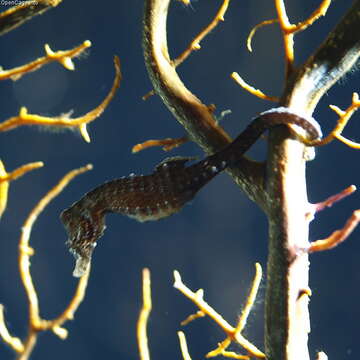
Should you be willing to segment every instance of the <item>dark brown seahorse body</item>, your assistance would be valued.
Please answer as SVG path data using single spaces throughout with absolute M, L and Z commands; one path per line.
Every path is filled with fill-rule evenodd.
M 69 235 L 68 246 L 77 259 L 74 276 L 81 276 L 86 270 L 91 259 L 92 253 L 98 239 L 102 236 L 105 229 L 105 214 L 111 212 L 120 213 L 142 222 L 162 219 L 176 213 L 188 202 L 193 199 L 197 192 L 213 178 L 227 167 L 234 165 L 237 161 L 251 146 L 267 128 L 282 124 L 295 124 L 306 130 L 307 138 L 315 139 L 321 136 L 321 131 L 316 121 L 296 115 L 285 108 L 277 108 L 261 114 L 230 144 L 222 150 L 190 166 L 185 166 L 185 163 L 193 158 L 174 157 L 166 159 L 156 166 L 155 170 L 151 175 L 139 176 L 132 175 L 104 183 L 88 193 L 68 209 L 62 212 L 61 219 Z
M 65 226 L 69 235 L 68 245 L 76 257 L 80 260 L 79 264 L 87 263 L 96 244 L 97 239 L 101 237 L 105 229 L 105 214 L 113 212 L 122 214 L 141 222 L 158 220 L 169 216 L 180 211 L 183 206 L 192 199 L 199 190 L 225 167 L 225 162 L 221 167 L 207 166 L 202 162 L 186 168 L 185 163 L 193 158 L 174 157 L 163 160 L 151 175 L 144 175 L 138 176 L 132 175 L 104 183 L 88 193 L 80 200 L 72 205 L 69 209 L 62 212 L 61 219 Z

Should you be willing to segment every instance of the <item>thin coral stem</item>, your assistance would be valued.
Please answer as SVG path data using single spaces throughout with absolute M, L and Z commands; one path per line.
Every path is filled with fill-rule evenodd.
M 335 138 L 343 143 L 348 146 L 354 149 L 360 149 L 360 143 L 352 141 L 339 134 L 335 134 L 334 136 Z
M 175 148 L 180 146 L 188 141 L 189 141 L 187 136 L 182 136 L 184 137 L 176 138 L 169 138 L 158 140 L 148 140 L 142 143 L 136 144 L 138 145 L 133 146 L 132 151 L 132 153 L 136 153 L 151 147 L 160 146 L 162 146 L 164 151 L 169 151 Z
M 294 59 L 293 38 L 293 34 L 292 33 L 288 33 L 287 28 L 288 30 L 291 26 L 286 11 L 285 5 L 283 0 L 274 0 L 275 2 L 275 6 L 277 11 L 279 23 L 281 28 L 283 32 L 283 39 L 285 52 L 286 64 L 287 68 L 288 68 L 293 65 L 292 64 Z
M 61 327 L 67 320 L 73 320 L 74 314 L 80 305 L 83 300 L 85 296 L 90 273 L 90 265 L 88 269 L 82 277 L 80 278 L 74 294 L 71 300 L 68 305 L 63 312 L 59 316 L 52 320 L 42 320 L 40 328 L 41 331 L 51 330 L 58 336 L 62 339 L 65 339 L 67 336 L 67 330 Z
M 228 347 L 231 343 L 232 341 L 230 337 L 227 337 L 226 339 L 219 343 L 217 348 L 211 351 L 206 354 L 206 358 L 210 358 L 218 356 L 225 352 Z
M 205 317 L 206 315 L 203 311 L 199 310 L 194 314 L 189 315 L 187 318 L 180 323 L 182 325 L 180 326 L 185 326 L 191 322 L 199 318 Z
M 221 354 L 222 356 L 234 359 L 250 360 L 250 356 L 246 355 L 241 355 L 236 353 L 232 351 L 227 351 L 225 350 L 221 352 Z
M 87 132 L 86 125 L 101 115 L 115 95 L 116 91 L 120 84 L 121 78 L 120 63 L 119 59 L 116 55 L 114 58 L 115 72 L 116 72 L 113 84 L 111 89 L 99 106 L 82 116 L 75 118 L 70 118 L 65 116 L 53 117 L 47 117 L 28 113 L 25 107 L 21 108 L 18 116 L 13 117 L 6 120 L 0 124 L 0 131 L 8 131 L 22 125 L 34 125 L 57 126 L 66 127 L 70 128 L 74 127 L 79 129 L 85 141 L 90 142 L 89 136 Z
M 32 328 L 24 342 L 24 350 L 23 352 L 18 354 L 17 360 L 27 360 L 29 359 L 34 348 L 37 342 L 38 335 L 38 331 Z
M 73 299 L 70 303 L 69 308 L 58 318 L 51 322 L 41 319 L 40 314 L 39 303 L 37 293 L 32 278 L 30 270 L 30 256 L 34 254 L 34 250 L 29 245 L 30 237 L 33 225 L 40 214 L 49 203 L 53 199 L 57 196 L 72 179 L 78 175 L 83 173 L 91 169 L 92 165 L 90 165 L 77 169 L 71 171 L 62 178 L 59 183 L 52 188 L 38 203 L 30 213 L 23 226 L 19 244 L 19 263 L 20 277 L 24 287 L 28 301 L 29 311 L 29 331 L 28 336 L 24 344 L 24 350 L 19 359 L 24 360 L 28 358 L 36 342 L 38 332 L 50 328 L 58 335 L 64 335 L 64 331 L 60 331 L 59 326 L 67 319 L 69 319 L 75 310 L 75 306 L 78 306 L 83 298 L 86 285 L 87 277 L 83 277 L 78 284 L 78 288 Z
M 198 50 L 201 48 L 200 43 L 218 24 L 220 21 L 224 21 L 224 16 L 226 12 L 229 5 L 230 0 L 223 0 L 222 4 L 215 16 L 213 20 L 193 39 L 189 45 L 180 56 L 173 60 L 173 65 L 176 67 L 182 63 L 194 50 Z
M 181 292 L 187 297 L 203 312 L 215 321 L 224 331 L 231 339 L 234 339 L 252 355 L 260 358 L 264 358 L 265 356 L 259 349 L 245 338 L 238 332 L 236 332 L 236 328 L 233 327 L 203 299 L 203 291 L 204 290 L 200 289 L 194 293 L 182 282 L 179 272 L 175 270 L 174 275 L 175 281 L 173 286 Z
M 18 80 L 22 76 L 27 73 L 37 70 L 43 66 L 49 63 L 56 61 L 63 65 L 66 69 L 70 70 L 74 70 L 74 65 L 71 59 L 80 55 L 86 49 L 91 46 L 91 42 L 88 39 L 78 46 L 70 50 L 60 51 L 53 52 L 48 44 L 45 44 L 45 48 L 46 56 L 37 59 L 31 62 L 21 66 L 8 70 L 4 70 L 0 71 L 0 80 L 3 80 L 11 78 L 13 80 Z
M 274 102 L 278 102 L 280 98 L 276 97 L 267 95 L 260 90 L 253 87 L 245 82 L 236 71 L 231 74 L 231 78 L 239 85 L 244 89 L 253 95 L 264 100 L 272 101 Z
M 242 337 L 241 332 L 246 326 L 247 319 L 254 305 L 262 277 L 262 268 L 260 264 L 256 262 L 255 267 L 255 276 L 253 280 L 251 289 L 245 305 L 233 334 L 228 335 L 228 336 L 225 340 L 218 344 L 218 347 L 210 352 L 206 356 L 207 358 L 214 357 L 220 355 L 222 355 L 226 357 L 230 357 L 240 359 L 249 359 L 249 357 L 245 355 L 240 355 L 233 352 L 226 351 L 227 347 L 231 344 L 233 338 Z M 266 356 L 262 353 L 255 355 L 260 358 L 264 358 Z
M 337 139 L 345 144 L 351 148 L 360 149 L 360 143 L 357 143 L 350 140 L 341 135 L 342 132 L 354 113 L 360 106 L 359 97 L 357 93 L 353 93 L 352 104 L 344 111 L 334 105 L 329 106 L 339 117 L 337 123 L 332 131 L 324 138 L 311 141 L 302 138 L 305 144 L 309 146 L 320 146 L 327 145 L 335 139 Z
M 4 315 L 4 307 L 1 303 L 0 306 L 0 336 L 4 342 L 12 348 L 15 352 L 20 353 L 24 351 L 24 346 L 21 340 L 19 338 L 11 336 L 7 328 Z
M 325 200 L 321 202 L 313 204 L 311 204 L 312 212 L 313 213 L 315 213 L 323 210 L 328 207 L 330 207 L 336 202 L 337 202 L 350 195 L 357 190 L 355 185 L 351 185 L 337 194 L 331 196 Z
M 147 100 L 154 95 L 155 95 L 155 90 L 150 90 L 149 92 L 142 96 L 142 100 L 146 101 Z
M 3 162 L 0 159 L 0 219 L 7 206 L 9 183 L 10 181 L 15 180 L 32 170 L 42 167 L 44 164 L 41 162 L 28 163 L 14 170 L 10 173 L 6 172 Z
M 352 232 L 358 224 L 360 220 L 360 210 L 355 210 L 342 229 L 334 231 L 328 238 L 320 240 L 315 241 L 310 244 L 309 251 L 310 253 L 333 249 L 333 248 L 337 246 L 347 239 Z
M 317 20 L 322 16 L 325 16 L 328 9 L 330 5 L 332 0 L 323 0 L 322 2 L 316 10 L 305 20 L 294 25 L 292 30 L 288 30 L 294 33 L 299 32 L 304 30 L 309 26 L 310 26 Z
M 305 30 L 309 26 L 313 24 L 318 18 L 325 15 L 329 6 L 330 6 L 331 0 L 324 0 L 316 10 L 304 21 L 297 24 L 291 24 L 288 18 L 285 7 L 284 0 L 274 0 L 278 16 L 279 23 L 283 34 L 283 38 L 285 55 L 286 65 L 286 75 L 289 76 L 293 69 L 294 55 L 294 33 Z
M 182 331 L 178 331 L 177 333 L 179 338 L 180 347 L 183 359 L 184 360 L 192 360 L 188 350 L 188 348 L 185 335 Z
M 273 24 L 279 21 L 278 19 L 271 19 L 263 21 L 262 22 L 254 26 L 250 32 L 247 39 L 247 47 L 250 53 L 251 51 L 252 53 L 252 40 L 254 36 L 258 29 L 259 29 L 262 27 Z
M 38 161 L 40 162 L 35 162 L 26 164 L 14 170 L 10 173 L 8 173 L 4 176 L 3 177 L 0 173 L 0 182 L 5 181 L 12 181 L 17 179 L 22 176 L 28 172 L 33 170 L 44 166 L 44 162 Z
M 253 307 L 255 302 L 262 277 L 262 268 L 260 264 L 256 262 L 255 267 L 255 276 L 252 283 L 252 287 L 251 289 L 244 308 L 242 311 L 238 324 L 235 331 L 239 333 L 245 328 L 247 321 L 249 315 Z
M 137 337 L 140 359 L 143 360 L 150 360 L 150 355 L 148 343 L 147 328 L 148 321 L 150 313 L 152 308 L 151 291 L 151 287 L 150 272 L 148 268 L 144 268 L 142 273 L 143 277 L 142 283 L 143 285 L 143 304 L 140 312 L 139 317 L 137 324 Z
M 208 304 L 204 301 L 203 296 L 203 291 L 201 288 L 194 293 L 187 287 L 183 283 L 180 276 L 179 272 L 175 270 L 174 273 L 175 282 L 174 283 L 174 287 L 183 293 L 187 297 L 197 305 L 201 311 L 202 311 L 211 318 L 227 333 L 232 333 L 234 329 L 227 321 Z

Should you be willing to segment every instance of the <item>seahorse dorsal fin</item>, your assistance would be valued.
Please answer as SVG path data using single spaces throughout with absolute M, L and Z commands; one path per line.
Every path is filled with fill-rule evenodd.
M 156 165 L 155 170 L 158 170 L 166 168 L 184 168 L 186 162 L 195 160 L 198 158 L 194 157 L 188 157 L 176 156 L 174 157 L 170 157 L 166 158 Z

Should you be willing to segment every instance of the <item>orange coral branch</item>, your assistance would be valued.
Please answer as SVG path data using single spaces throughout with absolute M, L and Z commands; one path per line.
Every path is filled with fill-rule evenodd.
M 344 111 L 334 105 L 330 105 L 330 108 L 335 112 L 336 112 L 339 117 L 338 121 L 335 127 L 329 134 L 329 135 L 322 139 L 311 141 L 310 142 L 305 140 L 305 143 L 310 146 L 319 146 L 328 144 L 336 138 L 340 141 L 351 147 L 356 149 L 360 149 L 360 144 L 347 139 L 343 136 L 341 134 L 354 112 L 357 111 L 360 106 L 359 96 L 357 93 L 353 93 L 352 100 L 352 104 Z
M 304 30 L 309 26 L 310 26 L 317 20 L 322 16 L 325 16 L 328 9 L 330 5 L 332 0 L 323 0 L 322 2 L 316 10 L 305 20 L 295 25 L 293 25 L 293 29 L 288 31 L 290 31 L 294 33 L 299 32 Z
M 148 319 L 152 308 L 151 293 L 151 287 L 150 272 L 148 268 L 144 268 L 142 273 L 143 277 L 143 305 L 139 317 L 137 324 L 137 338 L 140 357 L 141 360 L 150 360 L 150 354 L 148 345 L 147 328 Z
M 189 315 L 187 318 L 180 323 L 181 326 L 185 326 L 196 319 L 201 318 L 206 316 L 206 315 L 203 311 L 199 310 L 194 314 Z
M 37 70 L 43 66 L 51 62 L 57 61 L 68 70 L 74 70 L 75 68 L 72 58 L 80 55 L 86 49 L 91 46 L 91 42 L 88 39 L 78 46 L 70 50 L 60 51 L 53 52 L 48 44 L 45 44 L 44 48 L 47 56 L 36 59 L 36 60 L 21 66 L 8 70 L 0 70 L 0 80 L 3 80 L 11 78 L 13 80 L 18 80 L 22 76 L 27 73 Z
M 334 203 L 339 201 L 355 192 L 356 190 L 357 189 L 355 185 L 351 185 L 339 193 L 331 196 L 325 200 L 318 203 L 312 204 L 311 205 L 311 212 L 308 216 L 312 219 L 313 218 L 313 214 L 333 205 Z
M 150 147 L 161 146 L 162 146 L 164 151 L 169 151 L 175 148 L 180 146 L 188 141 L 188 137 L 186 136 L 182 136 L 184 137 L 176 138 L 168 138 L 160 140 L 148 140 L 142 143 L 136 144 L 138 145 L 133 146 L 132 151 L 132 153 L 136 153 L 146 149 Z
M 355 210 L 342 229 L 334 231 L 328 238 L 320 240 L 315 241 L 310 244 L 309 251 L 310 253 L 315 252 L 333 249 L 333 248 L 337 246 L 347 239 L 352 232 L 358 224 L 360 220 L 360 210 Z
M 290 23 L 286 13 L 286 9 L 285 7 L 284 0 L 275 0 L 275 5 L 278 15 L 279 23 L 283 34 L 283 38 L 285 54 L 286 68 L 286 73 L 288 77 L 291 72 L 293 67 L 294 57 L 294 33 L 304 30 L 320 17 L 325 15 L 328 8 L 330 6 L 331 0 L 324 0 L 320 5 L 306 20 L 295 25 Z
M 214 18 L 210 23 L 210 24 L 203 29 L 191 42 L 187 48 L 185 49 L 183 53 L 172 62 L 175 67 L 181 64 L 194 50 L 198 50 L 201 48 L 200 43 L 218 24 L 220 21 L 224 21 L 224 16 L 226 12 L 229 5 L 230 0 L 224 0 L 220 8 Z
M 149 92 L 142 96 L 142 100 L 146 101 L 147 100 L 152 96 L 155 95 L 155 90 L 150 90 Z
M 267 95 L 260 90 L 256 89 L 245 82 L 236 71 L 231 74 L 231 78 L 239 85 L 244 89 L 253 95 L 265 100 L 276 102 L 278 103 L 279 99 L 278 97 L 270 96 Z
M 91 111 L 80 117 L 74 118 L 65 117 L 65 115 L 57 117 L 47 117 L 28 113 L 25 107 L 21 108 L 18 116 L 12 117 L 0 124 L 0 131 L 8 131 L 22 125 L 34 125 L 57 126 L 68 128 L 77 128 L 80 130 L 81 134 L 86 142 L 91 142 L 85 125 L 94 120 L 102 114 L 114 96 L 118 87 L 119 87 L 121 78 L 120 63 L 119 58 L 115 55 L 114 60 L 115 69 L 116 73 L 112 87 L 108 94 L 101 104 Z

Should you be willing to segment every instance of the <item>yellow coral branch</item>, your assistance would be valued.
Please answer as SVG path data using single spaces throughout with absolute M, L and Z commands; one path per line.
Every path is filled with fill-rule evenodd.
M 257 30 L 262 27 L 272 24 L 273 24 L 279 21 L 278 19 L 270 19 L 268 20 L 262 21 L 262 22 L 253 27 L 248 36 L 247 41 L 247 47 L 250 53 L 251 51 L 252 53 L 252 40 Z
M 0 306 L 0 336 L 6 344 L 10 346 L 15 352 L 19 353 L 23 352 L 24 348 L 22 342 L 19 338 L 11 336 L 6 326 L 4 314 L 4 307 L 1 303 Z
M 37 162 L 26 164 L 14 170 L 10 173 L 6 172 L 3 162 L 0 159 L 0 219 L 7 206 L 8 193 L 9 187 L 9 182 L 15 180 L 30 171 L 42 167 L 44 164 L 41 162 Z
M 241 331 L 245 328 L 248 317 L 252 308 L 253 308 L 261 281 L 262 277 L 262 268 L 260 264 L 256 262 L 255 267 L 255 276 L 253 280 L 251 289 L 245 305 L 233 334 L 229 334 L 225 340 L 218 344 L 218 347 L 210 352 L 206 356 L 207 358 L 214 357 L 220 355 L 237 359 L 249 359 L 249 357 L 245 355 L 240 355 L 233 352 L 226 351 L 227 347 L 231 344 L 232 340 L 237 338 L 237 336 L 241 336 Z M 265 355 L 261 353 L 261 354 L 254 355 L 262 359 Z M 248 351 L 250 350 L 245 347 Z
M 80 45 L 72 49 L 63 51 L 59 51 L 53 52 L 48 44 L 44 45 L 46 56 L 37 59 L 31 62 L 21 66 L 8 70 L 0 70 L 0 80 L 8 79 L 17 80 L 22 76 L 27 73 L 34 71 L 47 64 L 51 62 L 57 61 L 68 70 L 74 70 L 74 63 L 72 62 L 72 58 L 78 56 L 86 49 L 91 46 L 91 42 L 87 40 Z
M 140 359 L 143 360 L 150 360 L 150 354 L 148 345 L 147 328 L 148 319 L 152 308 L 151 293 L 151 286 L 150 273 L 149 269 L 145 268 L 143 270 L 143 305 L 139 317 L 137 324 L 137 337 Z
M 226 12 L 229 5 L 230 0 L 223 0 L 223 2 L 217 13 L 212 21 L 193 39 L 189 45 L 180 56 L 175 59 L 172 63 L 176 67 L 182 63 L 194 50 L 198 50 L 201 48 L 200 43 L 204 38 L 206 36 L 217 26 L 220 21 L 224 21 L 224 16 Z
M 225 352 L 227 347 L 231 344 L 232 341 L 231 340 L 228 336 L 226 339 L 219 343 L 217 348 L 211 351 L 206 354 L 206 358 L 210 358 L 218 356 Z
M 319 146 L 328 144 L 336 138 L 340 141 L 351 147 L 356 149 L 360 149 L 360 144 L 352 141 L 348 139 L 341 135 L 341 134 L 354 112 L 357 111 L 360 106 L 359 96 L 357 93 L 353 93 L 352 100 L 352 104 L 344 111 L 334 105 L 330 105 L 330 107 L 339 117 L 338 121 L 335 127 L 325 138 L 312 141 L 310 141 L 303 139 L 306 144 L 310 146 Z
M 286 75 L 289 76 L 291 72 L 293 67 L 294 57 L 294 33 L 304 30 L 320 17 L 325 15 L 328 8 L 330 6 L 331 0 L 323 0 L 317 9 L 304 21 L 297 24 L 291 24 L 286 13 L 286 9 L 285 7 L 284 0 L 275 0 L 275 6 L 277 11 L 280 27 L 283 34 L 283 38 L 285 54 L 286 68 Z
M 260 264 L 256 262 L 255 267 L 255 275 L 249 295 L 247 299 L 246 304 L 243 310 L 242 311 L 238 324 L 236 328 L 236 332 L 240 332 L 245 328 L 248 317 L 254 305 L 262 277 L 262 268 Z
M 186 360 L 192 360 L 188 350 L 185 334 L 181 331 L 179 331 L 177 332 L 179 339 L 180 347 L 183 359 Z
M 228 336 L 230 338 L 235 340 L 243 347 L 253 356 L 260 358 L 264 358 L 265 354 L 262 352 L 254 345 L 246 339 L 233 327 L 203 299 L 203 291 L 204 290 L 200 289 L 194 293 L 182 282 L 179 272 L 175 270 L 174 275 L 175 281 L 173 286 L 181 292 L 187 297 L 203 312 L 215 321 L 224 331 Z
M 322 2 L 316 10 L 305 20 L 296 24 L 297 25 L 292 25 L 292 29 L 287 30 L 293 33 L 299 32 L 304 30 L 309 26 L 310 26 L 317 20 L 322 16 L 325 16 L 328 9 L 330 5 L 332 0 L 323 0 Z
M 236 359 L 249 360 L 250 358 L 249 356 L 245 355 L 241 355 L 231 351 L 229 351 L 224 350 L 219 354 L 225 357 L 232 358 L 232 359 Z
M 278 16 L 278 18 L 266 20 L 256 25 L 251 31 L 247 39 L 247 47 L 250 52 L 252 52 L 252 48 L 251 43 L 254 35 L 259 28 L 278 22 L 282 31 L 284 47 L 286 67 L 286 76 L 288 77 L 293 70 L 294 54 L 294 34 L 304 30 L 315 22 L 319 18 L 325 15 L 330 5 L 331 0 L 323 0 L 317 9 L 305 20 L 296 24 L 291 24 L 287 15 L 284 0 L 274 0 Z M 248 85 L 245 84 L 248 91 L 253 92 L 248 89 Z M 261 91 L 259 98 L 263 98 Z
M 68 334 L 67 330 L 61 327 L 62 324 L 68 320 L 73 320 L 74 314 L 83 300 L 85 296 L 89 277 L 90 273 L 90 264 L 86 272 L 80 279 L 74 294 L 71 300 L 65 310 L 59 316 L 52 320 L 42 320 L 39 328 L 37 329 L 42 331 L 51 330 L 59 337 L 62 339 L 66 338 Z
M 270 96 L 267 95 L 260 90 L 256 89 L 245 82 L 236 71 L 231 74 L 231 78 L 239 85 L 244 89 L 253 95 L 265 100 L 276 102 L 278 103 L 279 99 L 278 97 Z
M 102 114 L 114 96 L 118 87 L 119 87 L 121 78 L 120 63 L 119 58 L 115 55 L 114 60 L 115 69 L 116 73 L 112 87 L 108 94 L 101 104 L 91 111 L 80 117 L 74 118 L 70 118 L 65 116 L 53 117 L 47 117 L 28 113 L 25 107 L 21 108 L 18 116 L 13 117 L 6 120 L 0 124 L 0 131 L 8 131 L 22 125 L 32 125 L 55 126 L 59 126 L 69 128 L 78 127 L 85 141 L 90 143 L 90 139 L 85 126 L 90 122 L 94 120 Z
M 138 145 L 133 146 L 132 151 L 132 153 L 136 153 L 140 151 L 144 150 L 150 147 L 161 146 L 162 146 L 164 151 L 169 151 L 175 148 L 180 146 L 186 142 L 189 141 L 187 136 L 182 136 L 184 137 L 176 138 L 169 138 L 158 140 L 148 140 L 142 143 L 136 144 Z
M 23 165 L 9 173 L 3 174 L 4 168 L 3 164 L 0 159 L 1 166 L 0 164 L 0 168 L 2 168 L 2 170 L 0 170 L 0 182 L 7 181 L 11 181 L 15 180 L 32 170 L 42 167 L 45 164 L 42 162 L 36 162 L 30 163 Z
M 83 298 L 88 278 L 88 274 L 79 280 L 77 289 L 74 296 L 67 309 L 55 320 L 49 321 L 41 319 L 40 314 L 38 297 L 33 282 L 30 270 L 30 256 L 34 254 L 34 250 L 29 246 L 30 236 L 33 225 L 40 214 L 49 203 L 53 199 L 57 196 L 72 179 L 78 175 L 92 169 L 92 164 L 87 166 L 77 169 L 71 171 L 62 178 L 59 183 L 52 188 L 38 203 L 30 213 L 23 226 L 19 244 L 19 265 L 20 277 L 24 287 L 27 296 L 29 309 L 29 332 L 27 338 L 24 343 L 24 350 L 19 359 L 24 360 L 28 358 L 32 349 L 36 342 L 38 332 L 50 329 L 56 334 L 62 338 L 66 337 L 66 330 L 61 328 L 62 323 L 71 318 L 74 312 L 79 305 Z

